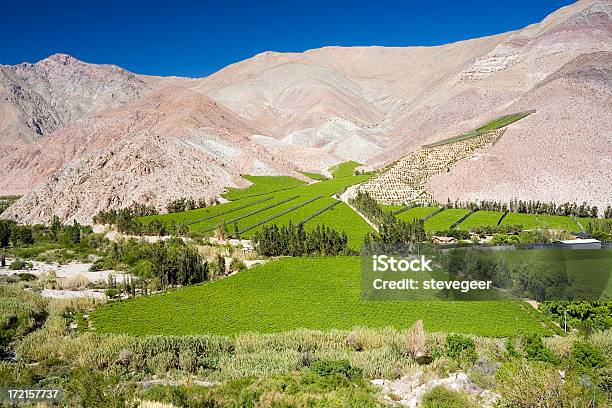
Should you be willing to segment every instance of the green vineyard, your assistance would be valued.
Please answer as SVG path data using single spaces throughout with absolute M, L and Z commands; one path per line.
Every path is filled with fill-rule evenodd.
M 456 302 L 434 301 L 391 301 L 381 302 L 360 300 L 360 257 L 334 257 L 329 258 L 286 258 L 256 267 L 225 279 L 187 287 L 180 290 L 116 303 L 95 310 L 91 316 L 97 331 L 146 335 L 185 335 L 205 333 L 232 335 L 244 332 L 278 332 L 300 328 L 325 330 L 336 329 L 349 329 L 358 326 L 408 328 L 421 318 L 430 331 L 457 332 L 491 336 L 515 336 L 519 331 L 549 333 L 549 329 L 535 316 L 531 306 L 519 301 L 474 301 Z

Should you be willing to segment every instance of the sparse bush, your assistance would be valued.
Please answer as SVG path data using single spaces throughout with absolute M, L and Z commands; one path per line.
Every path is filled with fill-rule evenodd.
M 436 386 L 424 394 L 421 401 L 421 408 L 466 408 L 475 407 L 475 405 L 471 403 L 467 396 L 456 391 L 448 389 L 442 386 Z
M 454 359 L 459 360 L 463 360 L 467 361 L 471 363 L 475 363 L 478 357 L 476 353 L 474 341 L 466 336 L 453 334 L 446 337 L 445 346 L 446 355 Z
M 170 370 L 176 367 L 175 354 L 171 351 L 164 351 L 151 356 L 150 356 L 147 363 L 149 367 L 150 371 L 158 375 L 163 375 Z
M 232 258 L 232 261 L 230 266 L 233 272 L 234 271 L 241 271 L 246 269 L 247 268 L 245 263 L 242 261 L 236 258 Z
M 23 282 L 30 282 L 35 281 L 38 279 L 37 276 L 31 273 L 23 272 L 19 273 L 17 273 L 16 276 L 20 278 L 18 279 Z
M 82 289 L 86 288 L 89 282 L 88 278 L 82 274 L 77 274 L 77 275 L 64 279 L 60 281 L 61 288 L 71 290 Z
M 197 356 L 192 349 L 186 349 L 181 351 L 179 355 L 179 360 L 178 364 L 180 369 L 192 373 L 196 371 L 197 367 Z
M 514 357 L 515 358 L 520 356 L 515 347 L 514 339 L 510 338 L 507 338 L 505 346 L 506 346 L 506 350 L 508 353 L 510 357 Z
M 313 372 L 322 377 L 337 375 L 345 377 L 349 379 L 356 379 L 362 377 L 362 370 L 351 366 L 348 360 L 317 360 L 310 365 Z
M 562 382 L 558 373 L 554 370 L 547 369 L 541 366 L 533 366 L 521 363 L 517 364 L 507 364 L 498 372 L 497 379 L 502 396 L 502 407 L 518 407 L 522 408 L 548 406 L 557 406 L 555 405 L 546 405 L 547 401 L 554 404 L 558 401 L 561 394 Z
M 23 260 L 17 259 L 18 260 L 14 260 L 9 266 L 9 270 L 18 270 L 31 269 L 31 264 Z
M 394 344 L 400 354 L 422 362 L 423 359 L 428 360 L 424 362 L 430 362 L 431 358 L 426 358 L 426 337 L 422 320 L 418 320 L 409 330 L 401 334 L 400 335 Z

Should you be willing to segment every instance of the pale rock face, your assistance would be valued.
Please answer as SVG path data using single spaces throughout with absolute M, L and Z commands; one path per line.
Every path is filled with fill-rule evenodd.
M 87 64 L 65 54 L 55 54 L 35 64 L 25 63 L 14 66 L 0 66 L 0 148 L 15 142 L 35 140 L 54 131 L 71 122 L 93 112 L 120 105 L 133 100 L 150 89 L 146 83 L 133 74 L 116 66 Z
M 246 186 L 240 173 L 300 175 L 299 170 L 324 172 L 331 165 L 351 159 L 373 168 L 384 166 L 429 143 L 470 130 L 501 114 L 535 109 L 537 113 L 508 127 L 502 138 L 472 159 L 460 161 L 449 173 L 432 177 L 427 187 L 436 199 L 532 199 L 562 201 L 588 201 L 599 206 L 610 202 L 612 154 L 610 56 L 612 49 L 612 3 L 604 0 L 583 0 L 555 12 L 541 22 L 513 32 L 433 47 L 326 47 L 299 53 L 263 53 L 225 68 L 207 78 L 165 78 L 136 75 L 115 66 L 87 64 L 65 55 L 55 55 L 37 63 L 0 67 L 0 194 L 31 191 L 5 215 L 29 222 L 46 221 L 52 213 L 86 222 L 101 208 L 120 208 L 134 201 L 151 203 L 161 208 L 172 196 L 217 196 L 225 186 Z M 113 168 L 99 165 L 99 157 L 130 159 L 133 163 L 115 163 Z

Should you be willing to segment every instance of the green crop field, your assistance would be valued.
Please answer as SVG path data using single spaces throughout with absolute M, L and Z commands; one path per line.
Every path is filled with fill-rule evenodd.
M 452 224 L 458 220 L 470 211 L 466 209 L 447 209 L 443 211 L 426 220 L 424 226 L 427 231 L 434 231 L 447 230 Z
M 299 173 L 301 173 L 306 176 L 312 179 L 312 180 L 323 181 L 321 180 L 326 180 L 326 177 L 321 174 L 312 172 L 307 172 L 303 171 Z
M 403 220 L 410 221 L 416 218 L 420 219 L 426 216 L 439 209 L 439 207 L 414 207 L 397 215 L 396 217 Z
M 289 207 L 296 204 L 299 200 L 299 196 L 295 194 L 285 197 L 280 198 L 275 196 L 271 199 L 244 208 L 201 221 L 189 225 L 189 229 L 193 231 L 207 232 L 213 229 L 222 221 L 228 225 L 237 222 L 241 225 L 248 225 L 249 219 L 252 220 L 260 214 L 264 213 L 268 214 L 275 213 L 283 208 Z
M 386 212 L 392 212 L 396 211 L 405 207 L 405 205 L 391 205 L 379 204 L 382 209 Z
M 184 335 L 206 333 L 229 335 L 250 331 L 265 332 L 278 332 L 301 328 L 325 330 L 336 329 L 348 329 L 358 326 L 408 328 L 421 318 L 427 331 L 440 332 L 457 332 L 488 336 L 505 336 L 516 335 L 518 331 L 548 333 L 548 329 L 536 318 L 529 305 L 519 301 L 468 301 L 464 302 L 424 301 L 360 301 L 360 257 L 334 257 L 330 258 L 286 258 L 263 265 L 224 279 L 183 288 L 179 290 L 115 303 L 94 310 L 90 316 L 97 332 L 127 333 L 134 335 Z
M 208 218 L 218 216 L 225 213 L 227 217 L 232 216 L 234 211 L 246 212 L 255 208 L 260 204 L 264 206 L 272 203 L 273 195 L 268 196 L 262 196 L 252 197 L 236 201 L 183 212 L 165 214 L 139 217 L 139 220 L 144 223 L 148 223 L 156 219 L 167 224 L 174 222 L 187 224 L 195 222 L 204 218 Z
M 294 225 L 299 224 L 302 220 L 324 207 L 338 200 L 328 196 L 326 196 L 309 203 L 297 209 L 279 217 L 270 222 L 279 226 L 288 225 L 290 221 Z M 250 230 L 243 234 L 242 235 L 243 238 L 251 238 L 255 233 L 263 228 L 264 224 Z M 247 226 L 245 222 L 239 224 L 239 226 Z
M 594 293 L 601 293 L 601 299 L 612 299 L 612 249 L 579 250 L 565 249 L 540 249 L 538 250 L 528 250 L 506 251 L 500 252 L 511 266 L 527 262 L 543 263 L 549 271 L 555 269 L 566 272 L 572 280 L 572 284 L 580 290 L 594 291 Z M 576 295 L 577 300 L 582 299 L 579 291 Z
M 589 218 L 579 217 L 578 220 L 583 228 L 586 230 L 588 224 L 597 219 L 592 218 Z
M 502 225 L 518 224 L 522 225 L 524 229 L 548 228 L 553 229 L 563 229 L 569 232 L 573 232 L 580 231 L 580 228 L 572 218 L 568 216 L 561 216 L 541 214 L 540 215 L 532 214 L 512 213 L 508 213 L 502 222 Z
M 303 197 L 299 197 L 288 201 L 280 205 L 241 219 L 237 223 L 240 231 L 246 230 L 249 227 L 264 220 L 281 214 L 293 208 L 300 208 L 303 206 L 308 205 L 308 202 L 316 197 Z M 232 226 L 233 224 L 231 220 L 227 220 L 228 227 Z M 277 220 L 275 219 L 271 221 L 273 223 Z
M 138 219 L 146 223 L 156 219 L 167 224 L 178 222 L 189 224 L 190 231 L 198 231 L 207 234 L 212 234 L 215 227 L 222 221 L 227 225 L 231 234 L 234 230 L 233 223 L 235 222 L 241 231 L 268 218 L 276 217 L 262 225 L 274 223 L 280 225 L 288 224 L 290 219 L 295 224 L 336 200 L 331 197 L 334 193 L 341 193 L 349 186 L 365 181 L 370 175 L 361 175 L 336 178 L 286 189 L 282 189 L 266 194 L 260 194 L 201 209 L 183 212 L 143 217 Z M 364 236 L 371 228 L 355 213 L 349 208 L 343 209 L 341 204 L 318 215 L 308 222 L 308 226 L 320 224 L 325 220 L 326 225 L 337 230 L 346 232 L 349 239 L 350 246 L 356 249 L 360 247 Z M 249 238 L 263 226 L 258 224 L 256 227 L 242 233 L 242 237 Z M 268 177 L 263 179 L 266 186 L 274 186 L 273 178 Z M 239 196 L 240 190 L 234 190 L 234 196 Z M 282 179 L 275 187 L 283 185 Z M 298 207 L 289 212 L 282 213 L 294 207 Z M 322 196 L 311 202 L 307 202 L 318 196 Z M 341 212 L 343 217 L 335 216 Z M 325 214 L 333 210 L 332 214 Z
M 340 203 L 308 221 L 305 225 L 306 230 L 314 228 L 318 225 L 326 225 L 340 231 L 344 231 L 348 238 L 349 245 L 352 249 L 359 250 L 363 242 L 366 233 L 373 231 L 372 227 L 360 216 L 352 210 L 349 206 L 344 203 Z
M 354 161 L 348 161 L 332 166 L 329 170 L 335 179 L 336 178 L 352 176 L 354 173 L 355 168 L 362 164 Z
M 495 130 L 505 127 L 535 112 L 536 111 L 528 111 L 507 115 L 494 119 L 475 129 L 464 134 L 455 136 L 427 145 L 422 146 L 425 148 L 430 148 L 456 142 L 467 139 Z
M 243 189 L 228 188 L 228 191 L 221 196 L 229 200 L 235 200 L 270 193 L 276 191 L 294 188 L 306 184 L 302 181 L 288 176 L 256 176 L 244 175 L 241 177 L 255 184 Z
M 469 230 L 476 227 L 483 226 L 496 226 L 500 218 L 503 214 L 503 212 L 489 211 L 477 211 L 470 216 L 457 226 L 458 229 Z

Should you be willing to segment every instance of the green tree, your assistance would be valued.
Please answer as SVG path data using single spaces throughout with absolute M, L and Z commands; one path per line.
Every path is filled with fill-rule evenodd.
M 34 239 L 32 229 L 30 226 L 13 224 L 11 229 L 11 233 L 10 238 L 14 246 L 23 245 L 30 245 L 34 243 Z
M 5 253 L 8 246 L 11 238 L 12 228 L 12 221 L 6 220 L 0 220 L 0 247 L 2 247 L 2 253 L 0 261 L 2 267 L 6 267 L 6 255 Z
M 228 231 L 227 226 L 223 220 L 221 220 L 217 225 L 215 232 L 215 235 L 217 239 L 223 240 L 227 239 L 228 235 Z
M 69 238 L 70 240 L 73 244 L 77 244 L 81 242 L 81 225 L 75 220 L 74 219 L 73 224 L 73 225 L 68 228 Z
M 62 228 L 62 225 L 59 219 L 56 215 L 54 215 L 50 226 L 50 233 L 53 240 L 57 241 L 59 232 L 61 232 Z

